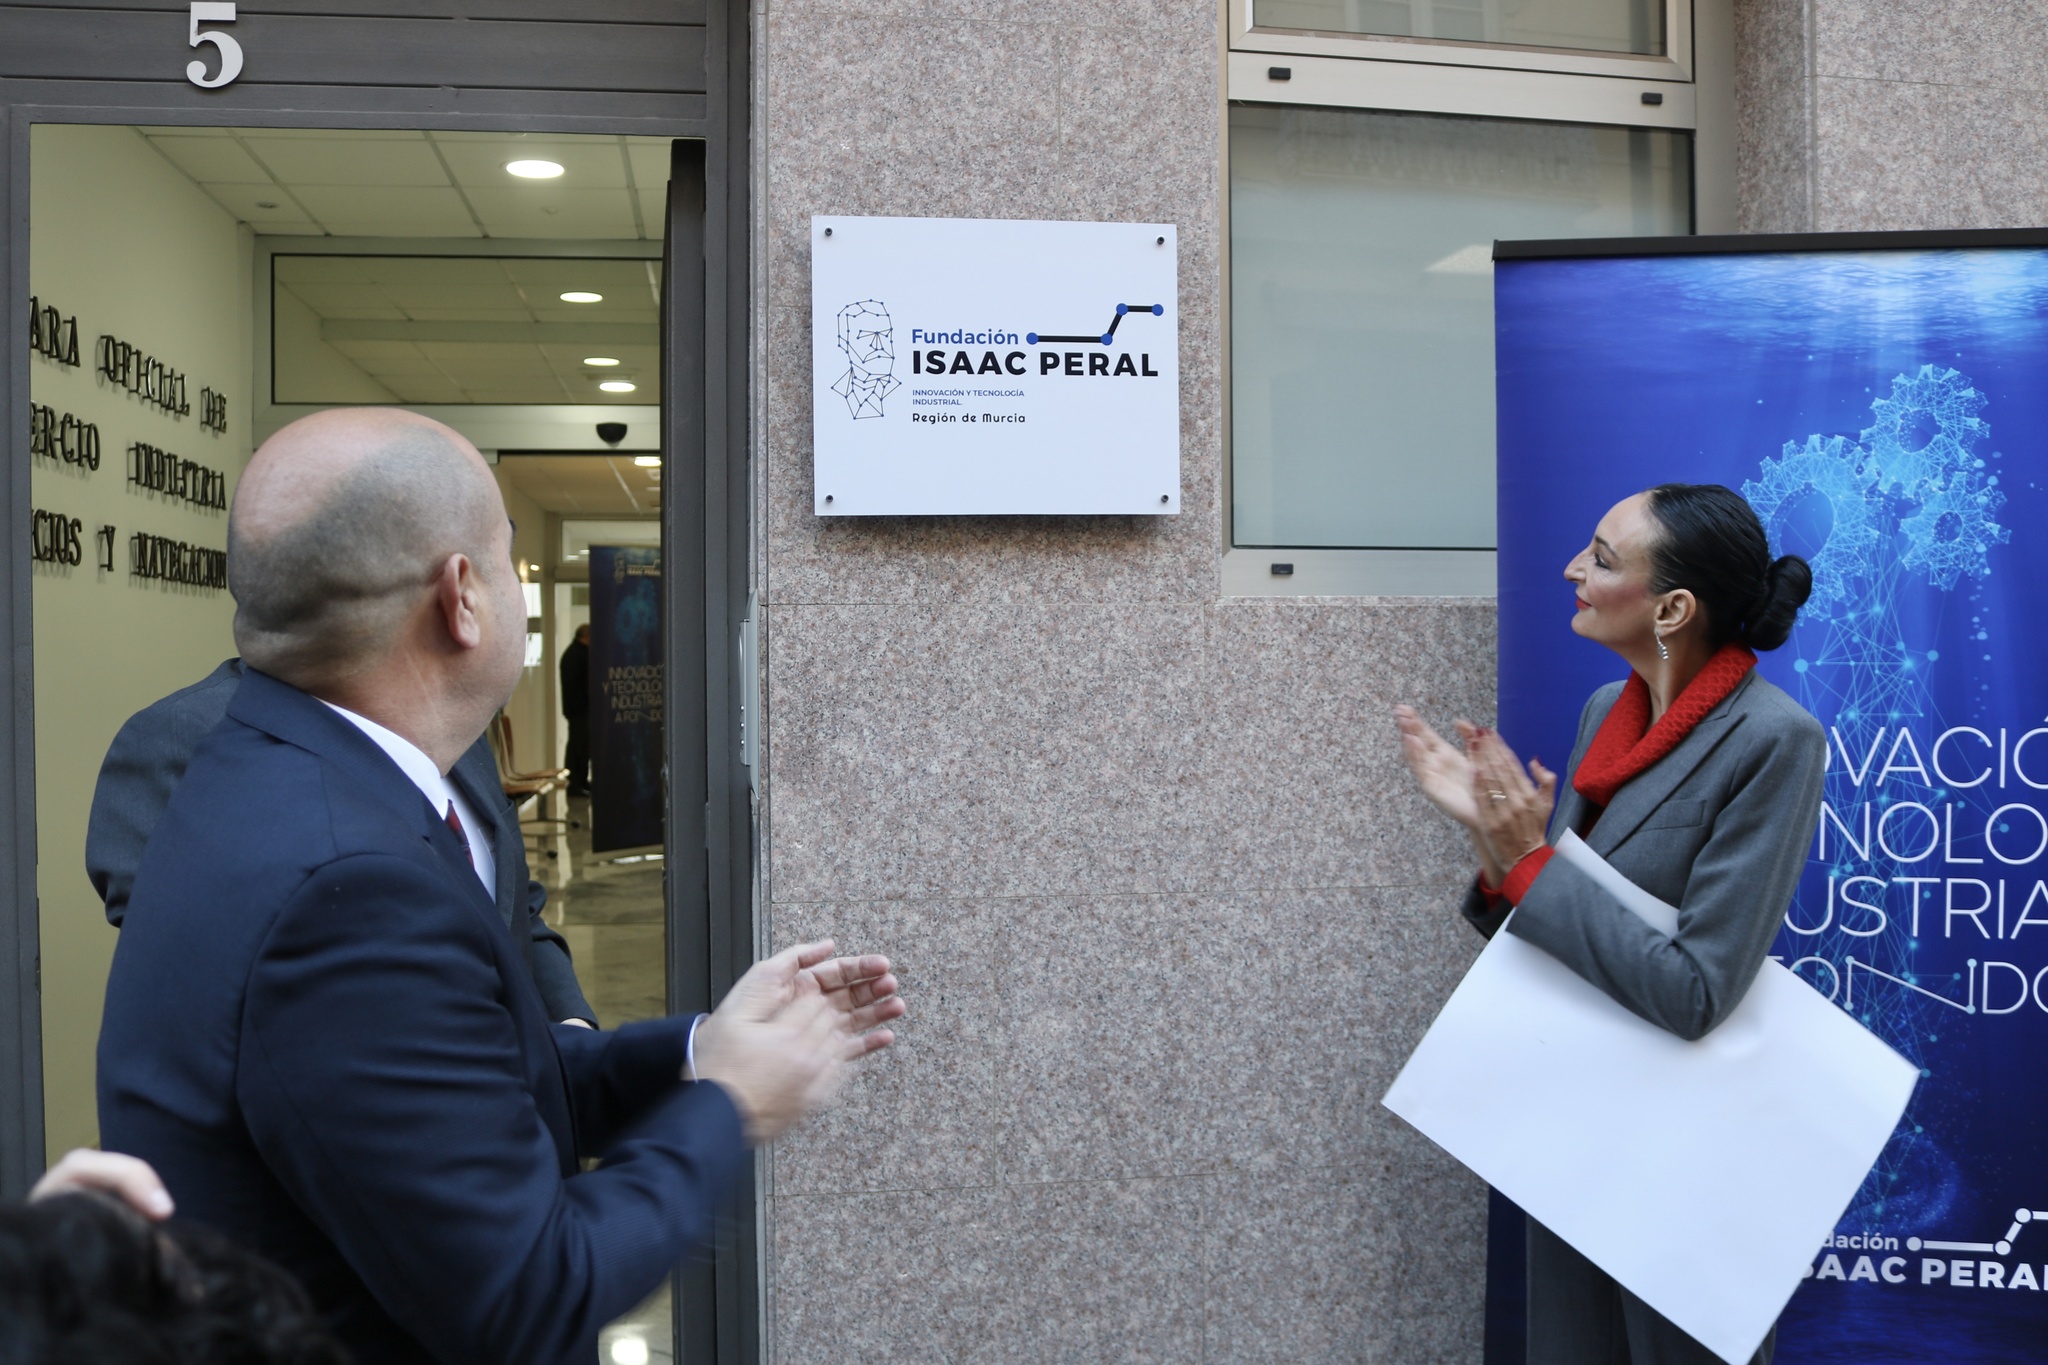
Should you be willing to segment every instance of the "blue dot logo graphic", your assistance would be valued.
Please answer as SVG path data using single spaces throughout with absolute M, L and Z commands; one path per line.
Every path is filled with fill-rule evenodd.
M 1070 344 L 1098 343 L 1107 346 L 1113 344 L 1116 333 L 1124 318 L 1132 314 L 1148 314 L 1155 317 L 1164 317 L 1164 304 L 1151 305 L 1119 303 L 1115 306 L 1110 328 L 1098 335 L 1058 335 L 1029 332 L 1025 338 L 1028 344 L 1037 345 L 1041 343 Z

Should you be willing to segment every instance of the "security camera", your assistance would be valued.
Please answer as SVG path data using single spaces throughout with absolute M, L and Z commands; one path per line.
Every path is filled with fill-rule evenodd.
M 617 445 L 626 437 L 628 430 L 627 424 L 622 422 L 601 422 L 596 425 L 596 432 L 600 440 L 610 445 Z

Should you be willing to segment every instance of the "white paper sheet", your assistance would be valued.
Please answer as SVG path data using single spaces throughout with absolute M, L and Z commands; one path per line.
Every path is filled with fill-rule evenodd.
M 1491 939 L 1382 1102 L 1730 1365 L 1747 1362 L 1798 1285 L 1896 1126 L 1919 1070 L 1778 963 L 1768 961 L 1736 1011 L 1704 1039 L 1689 1043 L 1637 1017 L 1540 949 L 1503 930 Z M 1557 850 L 1662 933 L 1676 933 L 1677 912 L 1626 880 L 1573 834 Z

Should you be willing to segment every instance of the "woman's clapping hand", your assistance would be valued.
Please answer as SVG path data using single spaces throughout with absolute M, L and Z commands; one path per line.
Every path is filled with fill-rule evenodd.
M 1555 801 L 1556 775 L 1532 758 L 1525 773 L 1517 757 L 1496 732 L 1481 729 L 1466 741 L 1471 768 L 1473 803 L 1478 815 L 1478 832 L 1492 854 L 1492 862 L 1503 870 L 1510 869 L 1524 856 L 1542 847 Z
M 1480 825 L 1473 792 L 1474 768 L 1464 749 L 1452 744 L 1427 724 L 1412 707 L 1402 705 L 1394 707 L 1403 757 L 1426 798 L 1441 811 L 1475 832 Z M 1461 719 L 1456 724 L 1462 740 L 1468 743 L 1477 729 Z
M 1413 708 L 1403 705 L 1395 708 L 1403 758 L 1428 801 L 1468 829 L 1487 886 L 1497 888 L 1518 859 L 1542 845 L 1555 796 L 1556 776 L 1533 759 L 1526 774 L 1515 756 L 1496 733 L 1460 719 L 1454 723 L 1461 742 L 1456 746 L 1428 725 Z

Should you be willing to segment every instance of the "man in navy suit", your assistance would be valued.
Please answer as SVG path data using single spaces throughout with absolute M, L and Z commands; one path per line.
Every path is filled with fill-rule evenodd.
M 885 958 L 831 959 L 829 942 L 789 950 L 754 967 L 713 1014 L 598 1032 L 552 1024 L 494 897 L 495 862 L 478 813 L 447 775 L 509 695 L 523 663 L 525 616 L 504 509 L 487 465 L 454 431 L 400 410 L 356 409 L 303 418 L 264 444 L 245 472 L 229 517 L 229 568 L 244 675 L 223 721 L 200 745 L 147 844 L 110 974 L 98 1061 L 103 1145 L 154 1164 L 186 1216 L 218 1228 L 293 1271 L 362 1365 L 390 1362 L 590 1362 L 600 1327 L 645 1297 L 708 1230 L 726 1193 L 748 1175 L 747 1147 L 776 1135 L 829 1095 L 850 1061 L 891 1041 L 882 1024 L 903 1014 Z
M 120 929 L 146 844 L 199 744 L 223 719 L 242 676 L 242 660 L 229 658 L 202 679 L 136 712 L 118 731 L 103 762 L 90 809 L 85 846 L 86 869 L 114 927 Z M 450 771 L 449 780 L 478 813 L 495 857 L 497 907 L 510 932 L 527 940 L 521 945 L 550 1019 L 594 1028 L 597 1016 L 580 989 L 566 942 L 545 922 L 546 889 L 530 878 L 516 813 L 504 794 L 494 755 L 486 739 L 479 738 Z

